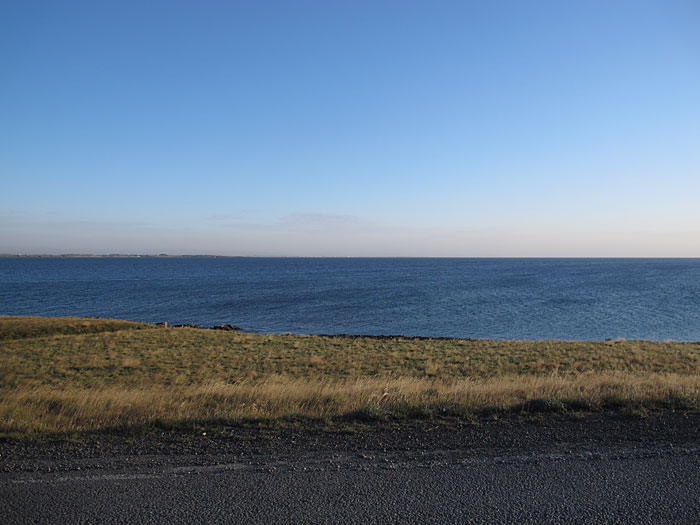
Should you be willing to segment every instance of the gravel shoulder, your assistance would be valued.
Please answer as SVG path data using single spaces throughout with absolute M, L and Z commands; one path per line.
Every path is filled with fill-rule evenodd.
M 645 418 L 620 415 L 596 415 L 581 419 L 546 418 L 539 420 L 508 419 L 459 424 L 422 424 L 412 427 L 385 428 L 368 426 L 350 431 L 333 431 L 294 429 L 262 429 L 239 427 L 215 431 L 182 431 L 152 432 L 140 435 L 94 435 L 72 440 L 52 439 L 43 441 L 7 440 L 0 442 L 0 476 L 5 479 L 45 474 L 68 475 L 93 471 L 120 473 L 145 469 L 159 471 L 181 466 L 202 467 L 231 464 L 253 468 L 293 467 L 325 463 L 354 467 L 375 462 L 387 463 L 464 461 L 500 458 L 504 461 L 546 456 L 557 457 L 602 455 L 617 456 L 696 453 L 700 448 L 700 414 L 664 414 Z

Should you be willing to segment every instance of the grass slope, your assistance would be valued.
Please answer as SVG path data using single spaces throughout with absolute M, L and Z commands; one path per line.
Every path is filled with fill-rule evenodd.
M 554 412 L 619 408 L 634 410 L 700 410 L 700 343 L 662 343 L 643 341 L 574 342 L 562 341 L 503 341 L 275 335 L 165 327 L 106 319 L 0 317 L 0 434 L 79 431 L 167 423 L 324 418 L 329 421 L 366 419 L 461 418 L 508 412 Z

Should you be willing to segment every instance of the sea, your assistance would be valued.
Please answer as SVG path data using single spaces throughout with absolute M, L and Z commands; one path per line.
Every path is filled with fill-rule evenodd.
M 84 316 L 207 326 L 233 324 L 252 332 L 315 334 L 359 334 L 504 339 L 554 339 L 579 340 L 630 339 L 700 341 L 700 259 L 420 258 L 344 258 L 98 257 L 0 258 L 0 315 Z

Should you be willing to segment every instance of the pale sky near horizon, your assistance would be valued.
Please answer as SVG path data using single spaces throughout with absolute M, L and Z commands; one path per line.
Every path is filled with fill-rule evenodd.
M 459 1 L 61 2 L 9 1 L 0 5 L 0 253 L 138 253 L 327 256 L 700 256 L 700 2 L 688 0 L 602 2 L 516 1 L 473 2 Z

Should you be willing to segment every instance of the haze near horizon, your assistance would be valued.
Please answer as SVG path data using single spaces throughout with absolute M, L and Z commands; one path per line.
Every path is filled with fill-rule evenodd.
M 5 2 L 0 9 L 0 57 L 5 65 L 0 100 L 0 253 L 142 253 L 309 256 L 700 256 L 700 30 L 700 7 L 695 1 L 666 2 L 340 2 L 181 2 L 57 3 Z

